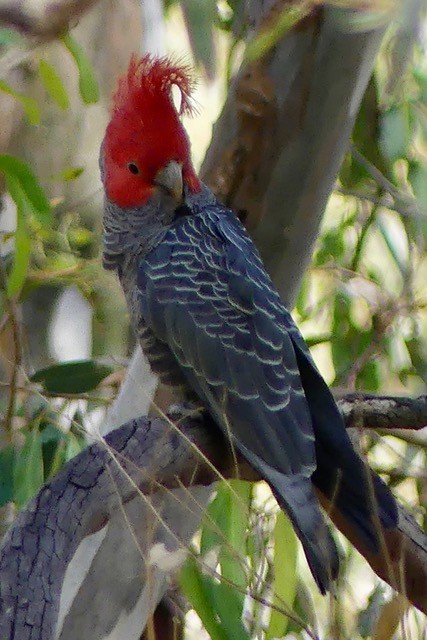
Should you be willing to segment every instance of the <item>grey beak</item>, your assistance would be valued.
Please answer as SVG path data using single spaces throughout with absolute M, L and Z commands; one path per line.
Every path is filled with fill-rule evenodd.
M 170 161 L 164 168 L 159 171 L 155 177 L 154 184 L 158 186 L 168 193 L 175 201 L 178 207 L 183 203 L 183 183 L 182 168 L 181 164 L 175 161 Z

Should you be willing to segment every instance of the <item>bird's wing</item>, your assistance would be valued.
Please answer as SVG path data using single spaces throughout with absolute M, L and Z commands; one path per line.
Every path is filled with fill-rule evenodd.
M 162 242 L 139 266 L 138 281 L 143 319 L 159 341 L 166 344 L 184 372 L 189 384 L 208 405 L 225 432 L 232 434 L 235 444 L 250 461 L 259 467 L 261 461 L 283 474 L 300 474 L 307 477 L 315 470 L 314 439 L 310 414 L 301 383 L 293 344 L 284 319 L 285 311 L 263 267 L 257 251 L 241 225 L 230 213 L 214 210 L 193 216 L 188 216 L 170 229 Z

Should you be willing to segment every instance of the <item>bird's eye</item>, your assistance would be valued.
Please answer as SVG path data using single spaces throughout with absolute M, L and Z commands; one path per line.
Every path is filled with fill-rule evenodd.
M 137 164 L 133 162 L 129 162 L 127 166 L 130 172 L 134 175 L 138 175 L 140 174 L 140 170 Z

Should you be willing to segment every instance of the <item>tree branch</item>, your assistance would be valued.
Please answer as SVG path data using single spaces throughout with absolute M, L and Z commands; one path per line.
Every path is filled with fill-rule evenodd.
M 420 430 L 427 426 L 427 396 L 423 395 L 415 398 L 395 396 L 382 396 L 363 393 L 351 393 L 340 398 L 339 394 L 335 394 L 348 427 L 368 429 L 381 429 L 385 430 L 396 429 Z
M 54 640 L 58 620 L 62 584 L 68 566 L 82 543 L 97 534 L 108 535 L 108 530 L 120 513 L 119 524 L 122 533 L 120 552 L 100 559 L 94 573 L 96 588 L 96 615 L 101 618 L 105 632 L 116 624 L 123 606 L 136 606 L 140 589 L 149 582 L 153 590 L 150 601 L 156 603 L 164 588 L 164 573 L 173 573 L 185 559 L 185 551 L 204 509 L 195 496 L 184 505 L 177 489 L 210 484 L 222 476 L 230 478 L 235 476 L 231 452 L 215 424 L 205 415 L 182 406 L 170 410 L 169 419 L 141 418 L 133 420 L 110 433 L 103 441 L 93 444 L 66 465 L 54 479 L 45 485 L 39 493 L 17 517 L 0 550 L 0 637 L 5 640 Z M 381 553 L 374 554 L 365 547 L 332 505 L 320 494 L 320 500 L 335 524 L 361 552 L 377 574 L 407 596 L 409 600 L 427 614 L 427 537 L 408 513 L 400 506 L 398 529 L 383 532 L 384 547 Z M 68 621 L 70 637 L 90 637 L 90 625 L 94 623 L 87 610 L 70 608 Z M 177 533 L 174 524 L 174 506 L 181 514 L 185 507 L 187 530 Z M 239 476 L 243 479 L 258 479 L 243 460 L 239 460 Z M 138 562 L 131 556 L 131 565 L 127 564 L 126 548 L 137 545 Z M 357 413 L 357 400 L 351 396 L 340 401 L 343 407 L 349 402 Z M 347 426 L 354 426 L 353 412 L 346 412 Z M 396 415 L 396 404 L 392 403 L 392 414 Z M 381 406 L 382 425 L 385 407 Z
M 27 36 L 34 37 L 40 40 L 52 40 L 62 35 L 70 28 L 70 24 L 75 22 L 99 0 L 45 0 L 41 2 L 27 2 L 23 0 L 0 0 L 0 24 L 5 27 L 16 29 Z

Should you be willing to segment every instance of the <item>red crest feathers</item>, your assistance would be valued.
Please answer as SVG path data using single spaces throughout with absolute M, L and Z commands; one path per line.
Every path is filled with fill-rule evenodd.
M 168 58 L 158 58 L 148 55 L 139 60 L 133 54 L 128 69 L 127 74 L 119 80 L 119 87 L 113 98 L 113 110 L 127 109 L 132 106 L 138 111 L 149 110 L 155 106 L 156 100 L 161 100 L 165 98 L 171 101 L 171 92 L 174 85 L 181 91 L 181 106 L 178 115 L 194 115 L 195 108 L 191 101 L 191 95 L 194 88 L 194 82 L 191 76 L 191 67 L 174 62 Z
M 172 61 L 168 58 L 158 58 L 148 55 L 139 60 L 133 55 L 127 72 L 119 81 L 118 89 L 113 98 L 112 116 L 106 132 L 104 145 L 105 184 L 108 197 L 122 207 L 132 207 L 144 204 L 153 193 L 155 175 L 172 160 L 180 162 L 183 168 L 183 179 L 192 193 L 200 189 L 200 183 L 191 164 L 189 139 L 178 116 L 185 114 L 193 114 L 195 110 L 191 100 L 191 96 L 194 84 L 188 67 Z M 181 104 L 178 113 L 171 98 L 173 85 L 179 88 L 181 95 Z

